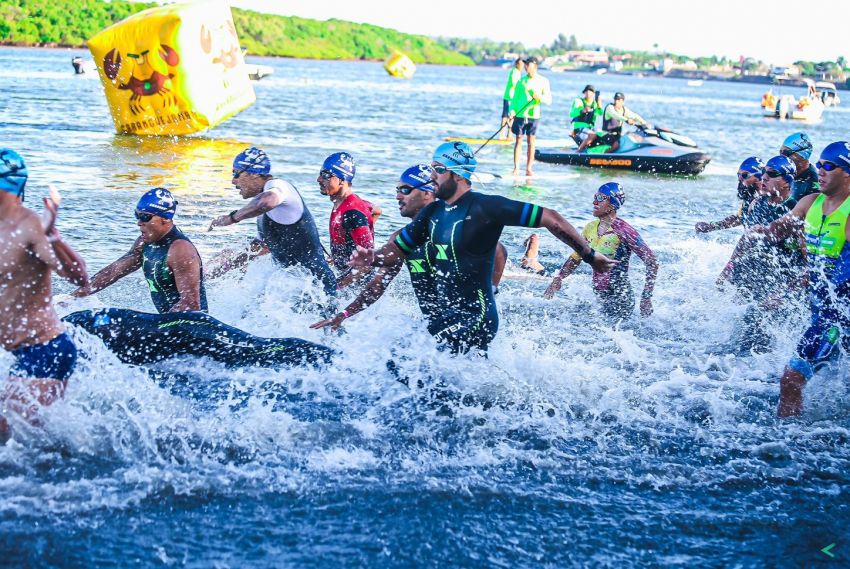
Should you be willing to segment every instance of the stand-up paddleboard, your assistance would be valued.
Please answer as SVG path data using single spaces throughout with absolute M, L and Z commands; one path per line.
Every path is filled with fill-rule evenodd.
M 575 147 L 576 145 L 572 139 L 567 138 L 565 139 L 538 139 L 534 142 L 537 147 Z M 472 146 L 486 144 L 488 139 L 481 138 L 461 137 L 448 137 L 444 140 L 451 142 L 464 142 Z M 513 136 L 508 139 L 493 139 L 489 141 L 488 146 L 495 145 L 503 146 L 504 145 L 514 145 L 515 139 Z

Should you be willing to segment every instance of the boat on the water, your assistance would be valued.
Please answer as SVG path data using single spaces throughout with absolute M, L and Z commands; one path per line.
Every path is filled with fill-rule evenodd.
M 617 169 L 666 174 L 676 174 L 695 175 L 702 172 L 711 159 L 707 153 L 697 147 L 696 143 L 688 137 L 670 131 L 659 129 L 639 128 L 635 131 L 623 134 L 620 139 L 620 146 L 616 152 L 607 152 L 611 148 L 606 145 L 597 146 L 580 153 L 574 149 L 566 148 L 555 150 L 543 149 L 535 151 L 535 159 L 541 162 L 576 166 Z
M 93 60 L 87 59 L 77 56 L 72 58 L 72 65 L 74 69 L 76 75 L 80 75 L 88 73 L 96 73 L 96 67 Z
M 836 85 L 833 83 L 825 81 L 817 81 L 815 86 L 825 107 L 838 106 L 840 103 L 840 98 L 837 91 Z
M 255 64 L 246 63 L 245 65 L 247 73 L 249 78 L 254 81 L 258 81 L 263 78 L 273 74 L 274 70 L 271 66 Z
M 794 95 L 784 94 L 777 96 L 773 95 L 772 89 L 763 95 L 761 106 L 765 117 L 779 119 L 798 120 L 808 122 L 820 122 L 826 104 L 817 93 L 815 82 L 809 79 L 803 79 L 808 88 L 807 94 L 797 99 Z M 781 85 L 781 79 L 776 82 Z

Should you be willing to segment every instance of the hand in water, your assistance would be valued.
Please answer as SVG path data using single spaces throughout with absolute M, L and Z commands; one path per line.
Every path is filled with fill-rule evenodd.
M 556 276 L 547 288 L 544 293 L 544 298 L 549 300 L 553 298 L 562 285 L 562 280 L 560 277 Z
M 223 227 L 228 226 L 234 224 L 229 214 L 228 215 L 224 215 L 217 218 L 212 221 L 209 226 L 207 232 L 212 231 L 216 227 Z
M 348 265 L 352 267 L 372 267 L 375 259 L 375 253 L 374 249 L 367 249 L 360 246 L 357 246 L 355 251 L 351 255 Z
M 344 314 L 340 313 L 330 319 L 326 319 L 315 323 L 309 326 L 312 329 L 320 329 L 329 326 L 331 327 L 331 330 L 336 331 L 341 325 L 346 318 Z
M 706 233 L 710 232 L 714 230 L 713 224 L 706 222 L 699 222 L 695 224 L 695 231 L 698 233 Z

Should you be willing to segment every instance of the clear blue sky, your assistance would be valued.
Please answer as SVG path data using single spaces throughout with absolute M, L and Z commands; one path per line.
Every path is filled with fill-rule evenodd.
M 514 41 L 533 47 L 551 43 L 559 33 L 572 34 L 583 44 L 598 44 L 631 49 L 652 50 L 655 43 L 660 49 L 687 55 L 725 55 L 736 59 L 743 54 L 775 64 L 789 63 L 795 60 L 833 60 L 841 54 L 850 61 L 848 30 L 850 23 L 850 2 L 843 0 L 824 0 L 817 2 L 782 0 L 711 0 L 706 2 L 662 0 L 600 0 L 589 2 L 561 0 L 540 0 L 529 2 L 500 2 L 496 0 L 434 0 L 427 2 L 360 0 L 232 0 L 233 5 L 258 11 L 325 20 L 331 18 L 374 24 L 416 34 Z M 585 11 L 585 5 L 594 9 L 590 12 Z

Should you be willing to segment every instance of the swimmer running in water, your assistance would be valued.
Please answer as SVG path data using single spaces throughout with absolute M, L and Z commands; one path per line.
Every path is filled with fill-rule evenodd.
M 808 287 L 811 309 L 811 323 L 800 339 L 796 352 L 785 368 L 780 380 L 779 417 L 799 416 L 802 412 L 803 400 L 802 393 L 805 383 L 830 360 L 838 356 L 840 345 L 846 355 L 850 350 L 850 222 L 850 142 L 840 141 L 829 144 L 821 153 L 817 163 L 820 192 L 803 197 L 790 212 L 767 226 L 753 227 L 751 231 L 753 237 L 761 237 L 771 242 L 782 242 L 790 237 L 801 236 L 805 238 L 809 269 Z
M 477 163 L 471 148 L 463 142 L 449 142 L 439 146 L 434 153 L 431 165 L 436 201 L 423 208 L 417 217 L 377 251 L 359 247 L 352 256 L 351 263 L 354 267 L 393 266 L 404 260 L 420 247 L 428 244 L 430 258 L 434 268 L 434 278 L 430 286 L 437 310 L 429 319 L 428 331 L 455 354 L 473 349 L 485 351 L 497 332 L 499 319 L 491 284 L 496 247 L 504 226 L 545 227 L 559 239 L 578 252 L 584 260 L 601 272 L 608 272 L 617 263 L 594 251 L 583 237 L 559 214 L 553 210 L 499 196 L 471 191 L 472 179 Z
M 135 215 L 141 235 L 126 254 L 98 272 L 87 286 L 81 287 L 71 294 L 76 297 L 85 297 L 104 289 L 141 268 L 147 282 L 153 304 L 159 312 L 204 311 L 208 310 L 201 259 L 194 245 L 173 222 L 178 202 L 166 188 L 155 188 L 145 193 L 136 204 Z
M 646 278 L 640 304 L 641 315 L 645 317 L 652 314 L 652 297 L 658 269 L 658 263 L 654 254 L 635 229 L 616 215 L 625 200 L 625 194 L 619 183 L 609 182 L 600 187 L 594 197 L 593 214 L 598 219 L 586 225 L 583 231 L 584 236 L 595 248 L 619 262 L 609 273 L 602 273 L 593 268 L 593 287 L 601 302 L 603 312 L 611 319 L 624 319 L 630 317 L 635 307 L 634 294 L 628 277 L 629 259 L 633 252 L 646 264 Z M 574 253 L 565 263 L 544 293 L 544 298 L 551 299 L 561 287 L 563 279 L 570 275 L 580 264 L 583 259 Z
M 10 376 L 0 392 L 0 444 L 5 443 L 12 434 L 6 418 L 13 414 L 34 425 L 38 424 L 38 408 L 52 404 L 63 396 L 67 381 L 76 366 L 77 349 L 56 315 L 53 305 L 51 273 L 55 272 L 76 285 L 87 285 L 88 277 L 83 260 L 62 238 L 55 225 L 59 203 L 58 193 L 52 192 L 51 198 L 43 200 L 47 214 L 43 222 L 37 214 L 23 205 L 24 193 L 29 172 L 22 157 L 11 149 L 0 149 L 0 268 L 0 311 L 4 315 L 0 322 L 0 341 L 4 349 L 12 353 L 15 361 L 10 370 Z
M 344 310 L 333 317 L 313 324 L 311 328 L 317 329 L 328 326 L 335 330 L 347 319 L 375 303 L 384 293 L 403 265 L 407 267 L 415 296 L 423 315 L 429 319 L 434 316 L 438 305 L 434 296 L 434 270 L 429 251 L 429 244 L 427 243 L 414 249 L 403 262 L 380 268 L 358 296 Z M 434 192 L 435 188 L 430 165 L 420 164 L 409 168 L 402 173 L 396 189 L 396 197 L 402 217 L 413 219 L 426 207 L 435 201 Z M 506 248 L 499 242 L 496 249 L 494 266 L 491 283 L 495 292 L 498 288 L 507 258 Z
M 272 176 L 270 160 L 264 151 L 255 147 L 250 147 L 238 154 L 233 161 L 232 183 L 239 191 L 242 198 L 251 200 L 248 205 L 213 220 L 210 225 L 210 229 L 232 225 L 256 217 L 257 235 L 248 245 L 248 251 L 237 255 L 229 250 L 222 251 L 219 264 L 209 272 L 211 278 L 215 278 L 235 268 L 243 266 L 255 257 L 270 253 L 277 266 L 286 267 L 299 265 L 307 269 L 322 285 L 326 294 L 333 295 L 336 291 L 336 279 L 325 258 L 314 218 L 296 187 L 288 181 Z

